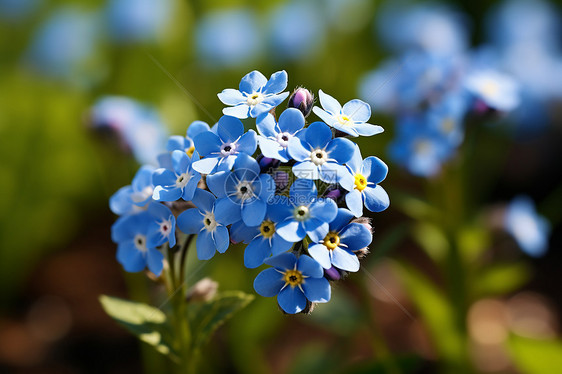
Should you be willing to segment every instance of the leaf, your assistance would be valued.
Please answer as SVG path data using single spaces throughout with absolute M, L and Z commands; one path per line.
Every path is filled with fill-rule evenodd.
M 394 267 L 404 285 L 408 291 L 409 296 L 416 306 L 423 319 L 425 324 L 429 331 L 436 348 L 444 359 L 450 360 L 450 362 L 462 362 L 463 356 L 465 355 L 463 338 L 458 332 L 453 308 L 440 290 L 421 273 L 410 265 L 395 263 Z
M 237 312 L 244 308 L 254 299 L 253 295 L 248 294 L 238 291 L 229 291 L 220 293 L 212 300 L 202 303 L 193 303 L 188 306 L 188 318 L 191 325 L 194 342 L 194 348 L 201 348 L 210 338 L 214 332 Z
M 531 374 L 548 374 L 558 371 L 562 366 L 562 341 L 558 340 L 539 340 L 521 337 L 514 334 L 508 341 L 508 347 L 512 358 L 521 372 Z
M 443 261 L 449 251 L 450 245 L 444 232 L 437 225 L 425 222 L 420 222 L 413 227 L 412 237 L 435 262 L 439 263 Z
M 517 289 L 527 282 L 530 276 L 530 269 L 525 263 L 508 263 L 506 264 L 500 264 L 491 266 L 482 270 L 474 279 L 474 288 L 475 296 L 478 298 L 494 295 L 500 295 L 508 293 Z
M 171 331 L 168 325 L 166 316 L 161 310 L 143 303 L 134 302 L 118 298 L 105 295 L 101 295 L 99 298 L 101 304 L 107 314 L 130 332 L 135 335 L 142 341 L 152 346 L 159 352 L 165 355 L 170 355 L 172 359 L 177 356 L 171 347 L 172 337 Z

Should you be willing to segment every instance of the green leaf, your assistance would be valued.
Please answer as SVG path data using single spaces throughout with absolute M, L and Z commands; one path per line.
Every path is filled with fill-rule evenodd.
M 194 342 L 193 344 L 194 348 L 201 348 L 210 338 L 214 332 L 237 312 L 246 307 L 254 298 L 254 296 L 238 291 L 228 291 L 217 294 L 214 299 L 207 302 L 190 304 L 188 308 L 188 317 L 191 325 Z
M 437 225 L 426 222 L 422 223 L 419 223 L 413 227 L 412 237 L 435 262 L 439 263 L 443 261 L 449 250 L 450 246 L 446 236 L 442 229 L 437 226 Z
M 509 339 L 508 346 L 512 358 L 521 372 L 531 374 L 549 374 L 555 372 L 562 367 L 562 341 L 558 340 L 539 340 L 521 337 L 521 336 L 514 335 Z
M 159 352 L 165 355 L 171 355 L 171 359 L 177 356 L 171 347 L 172 337 L 171 331 L 168 325 L 166 316 L 161 310 L 143 303 L 134 302 L 118 298 L 105 295 L 101 295 L 99 298 L 101 304 L 107 314 L 130 332 L 135 335 L 142 341 L 152 346 Z
M 530 276 L 530 269 L 525 263 L 510 263 L 506 264 L 500 264 L 491 266 L 484 269 L 474 278 L 474 288 L 475 296 L 478 298 L 494 295 L 500 295 L 508 293 L 517 289 L 527 282 Z

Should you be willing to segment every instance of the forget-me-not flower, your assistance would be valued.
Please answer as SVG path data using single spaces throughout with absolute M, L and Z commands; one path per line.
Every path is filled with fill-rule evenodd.
M 312 179 L 314 180 L 319 179 L 327 183 L 335 183 L 340 181 L 344 177 L 347 172 L 343 164 L 349 160 L 354 150 L 354 143 L 348 139 L 340 137 L 332 139 L 332 131 L 327 125 L 321 122 L 314 122 L 304 130 L 302 135 L 290 139 L 288 147 L 288 153 L 297 163 L 293 166 L 292 171 L 297 178 Z
M 308 248 L 308 252 L 324 269 L 329 269 L 333 266 L 339 269 L 346 271 L 355 272 L 359 270 L 359 260 L 354 251 L 367 247 L 372 242 L 372 235 L 365 225 L 359 223 L 349 222 L 355 216 L 351 211 L 339 207 L 337 216 L 329 225 L 329 229 L 321 240 L 310 244 Z
M 342 106 L 337 100 L 330 96 L 319 90 L 319 97 L 322 108 L 318 107 L 313 108 L 314 113 L 330 126 L 338 130 L 355 137 L 360 136 L 370 136 L 381 133 L 385 130 L 380 126 L 367 123 L 371 115 L 371 110 L 370 105 L 363 101 L 358 99 L 351 100 Z
M 157 201 L 175 201 L 182 198 L 186 201 L 190 201 L 192 199 L 198 184 L 201 178 L 200 174 L 192 168 L 192 159 L 183 151 L 176 150 L 171 153 L 172 169 L 160 168 L 155 171 L 153 175 L 153 182 L 154 186 L 153 199 Z
M 217 95 L 223 103 L 232 107 L 222 109 L 224 114 L 242 119 L 250 117 L 255 118 L 261 114 L 268 111 L 277 106 L 288 97 L 289 92 L 282 92 L 287 86 L 288 79 L 287 74 L 284 70 L 272 74 L 269 80 L 262 74 L 258 71 L 252 71 L 242 78 L 239 86 L 239 90 L 233 89 L 226 89 Z
M 216 133 L 211 130 L 202 132 L 197 135 L 194 140 L 196 150 L 203 159 L 193 162 L 193 168 L 203 174 L 209 174 L 216 171 L 220 171 L 231 170 L 238 155 L 244 153 L 251 156 L 255 151 L 257 147 L 257 137 L 255 131 L 251 130 L 244 134 L 244 125 L 239 119 L 225 115 L 220 118 L 218 122 Z
M 149 165 L 143 165 L 137 172 L 134 177 L 131 184 L 121 188 L 111 196 L 109 202 L 111 211 L 118 215 L 130 214 L 140 210 L 153 199 L 152 198 L 154 187 L 152 181 L 152 176 L 155 170 L 155 168 Z
M 259 132 L 258 141 L 263 156 L 279 160 L 283 162 L 288 162 L 290 158 L 287 148 L 292 137 L 304 127 L 305 121 L 303 113 L 299 110 L 294 108 L 289 108 L 282 112 L 277 122 L 272 114 L 268 113 L 258 118 L 256 125 Z
M 347 166 L 351 174 L 352 178 L 347 178 L 342 181 L 342 187 L 349 191 L 345 196 L 346 205 L 355 216 L 359 217 L 363 215 L 363 204 L 372 212 L 379 212 L 385 210 L 390 204 L 389 198 L 387 192 L 378 184 L 385 179 L 388 172 L 388 168 L 386 164 L 378 158 L 374 156 L 370 156 L 363 160 L 360 151 L 359 146 L 355 144 L 355 148 L 352 158 L 347 162 Z
M 249 226 L 255 226 L 260 224 L 264 219 L 267 209 L 267 203 L 275 193 L 275 182 L 269 174 L 260 174 L 260 167 L 256 160 L 246 154 L 240 154 L 234 163 L 234 168 L 232 172 L 220 172 L 207 176 L 206 182 L 208 187 L 218 198 L 216 204 L 216 208 L 221 211 L 227 216 L 227 220 L 234 222 L 242 219 L 245 224 Z
M 148 206 L 148 213 L 152 216 L 152 220 L 148 227 L 147 246 L 156 248 L 168 242 L 170 248 L 176 245 L 175 227 L 176 225 L 176 220 L 170 209 L 165 205 L 158 203 L 153 203 Z
M 263 262 L 274 267 L 263 270 L 254 280 L 254 288 L 259 295 L 266 297 L 270 297 L 277 296 L 278 303 L 282 310 L 290 314 L 295 314 L 304 310 L 307 304 L 307 300 L 311 302 L 323 303 L 329 301 L 331 296 L 331 290 L 328 280 L 323 277 L 324 273 L 321 265 L 310 257 L 306 255 L 302 255 L 298 258 L 292 253 L 284 253 L 267 259 Z
M 492 109 L 505 112 L 515 109 L 518 105 L 520 100 L 519 95 L 519 87 L 516 81 L 511 77 L 493 70 L 489 70 L 474 71 L 466 77 L 464 81 L 464 87 L 469 93 L 477 99 L 482 101 L 486 106 Z
M 514 238 L 523 251 L 529 255 L 535 257 L 540 257 L 548 250 L 548 243 L 551 227 L 549 222 L 543 217 L 537 214 L 534 202 L 528 196 L 518 196 L 508 205 L 504 220 L 504 227 Z
M 215 206 L 216 198 L 208 191 L 197 189 L 192 200 L 196 207 L 185 211 L 180 214 L 177 219 L 177 227 L 183 232 L 187 234 L 197 234 L 196 245 L 197 253 L 199 260 L 207 260 L 213 257 L 216 251 L 223 253 L 229 248 L 229 234 L 226 226 L 234 222 L 228 220 L 229 216 L 227 212 Z
M 302 240 L 307 235 L 313 240 L 320 240 L 327 228 L 329 223 L 336 217 L 337 211 L 337 204 L 331 199 L 317 198 L 317 189 L 313 180 L 307 179 L 298 179 L 291 184 L 289 197 L 283 196 L 275 196 L 272 205 L 274 206 L 269 212 L 273 220 L 278 223 L 276 226 L 276 232 L 285 240 L 291 242 L 296 242 Z

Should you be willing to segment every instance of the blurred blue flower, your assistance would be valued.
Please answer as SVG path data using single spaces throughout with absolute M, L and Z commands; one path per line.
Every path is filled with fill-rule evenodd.
M 257 119 L 256 125 L 259 132 L 258 141 L 262 154 L 267 157 L 279 160 L 283 162 L 288 162 L 290 157 L 287 149 L 289 142 L 295 134 L 302 130 L 305 124 L 305 120 L 304 116 L 300 110 L 293 108 L 289 108 L 282 112 L 277 122 L 271 113 L 265 113 Z
M 288 97 L 289 92 L 282 92 L 287 86 L 288 79 L 287 74 L 284 70 L 272 74 L 269 80 L 261 73 L 255 70 L 249 73 L 242 78 L 239 86 L 239 90 L 233 89 L 224 89 L 218 96 L 221 102 L 232 107 L 222 109 L 224 114 L 242 119 L 250 117 L 255 118 L 261 114 L 270 110 L 278 105 Z
M 148 206 L 148 211 L 152 218 L 152 220 L 148 227 L 147 244 L 148 247 L 152 248 L 158 247 L 168 242 L 170 248 L 176 245 L 176 240 L 175 231 L 176 220 L 170 209 L 163 204 L 153 203 Z
M 216 251 L 223 253 L 229 248 L 229 234 L 226 226 L 234 222 L 228 220 L 229 216 L 227 212 L 215 206 L 216 198 L 208 191 L 197 189 L 193 197 L 192 201 L 196 208 L 188 209 L 181 213 L 177 219 L 177 227 L 183 232 L 187 234 L 197 234 L 196 245 L 198 260 L 207 260 L 213 257 Z
M 233 222 L 239 221 L 241 218 L 245 224 L 249 226 L 257 226 L 264 220 L 267 209 L 267 203 L 275 193 L 275 183 L 269 174 L 260 174 L 260 167 L 256 160 L 246 154 L 240 154 L 234 163 L 234 168 L 232 172 L 227 171 L 215 173 L 207 176 L 206 182 L 209 189 L 216 195 L 218 199 L 215 205 L 217 210 L 224 212 L 223 214 L 228 216 L 223 218 Z
M 504 220 L 504 226 L 506 231 L 511 234 L 523 251 L 530 256 L 537 257 L 544 255 L 548 248 L 548 244 L 551 227 L 549 222 L 543 217 L 537 214 L 534 202 L 528 196 L 517 196 L 508 205 Z
M 114 41 L 123 43 L 146 42 L 156 41 L 169 23 L 170 18 L 173 14 L 173 0 L 109 0 L 105 9 L 105 14 L 108 24 L 109 34 Z
M 465 88 L 475 99 L 484 103 L 486 107 L 499 111 L 508 112 L 514 109 L 518 106 L 520 101 L 519 92 L 519 86 L 513 78 L 508 75 L 489 69 L 483 70 L 473 71 L 466 76 L 463 83 Z
M 131 151 L 139 163 L 157 165 L 157 158 L 165 148 L 166 141 L 168 136 L 166 128 L 161 119 L 157 111 L 151 107 L 139 103 L 127 97 L 111 96 L 106 96 L 97 101 L 90 112 L 92 127 L 102 129 L 108 128 L 116 133 L 120 139 L 123 146 Z
M 460 91 L 453 91 L 444 95 L 442 99 L 428 108 L 426 114 L 427 120 L 427 124 L 430 129 L 442 134 L 446 138 L 450 145 L 454 147 L 460 145 L 464 138 L 464 118 L 468 110 L 469 102 L 464 92 Z
M 273 10 L 267 23 L 268 27 L 270 53 L 280 60 L 295 60 L 309 57 L 319 50 L 322 46 L 324 42 L 324 26 L 320 15 L 316 6 L 312 2 L 300 1 L 290 1 L 290 2 L 282 4 Z
M 131 184 L 121 188 L 111 196 L 109 202 L 112 212 L 119 215 L 131 214 L 141 210 L 151 201 L 154 187 L 152 183 L 152 175 L 155 169 L 152 165 L 143 165 L 137 172 L 134 177 Z
M 298 258 L 292 253 L 284 253 L 267 259 L 263 262 L 274 267 L 265 270 L 258 274 L 254 281 L 254 288 L 259 295 L 266 297 L 270 297 L 277 296 L 278 303 L 282 310 L 290 314 L 295 314 L 304 310 L 307 305 L 307 301 L 321 303 L 329 301 L 331 296 L 331 291 L 329 283 L 327 279 L 323 277 L 323 267 L 310 257 L 306 255 L 302 255 Z
M 374 156 L 370 156 L 363 160 L 360 151 L 359 146 L 355 145 L 352 158 L 347 162 L 347 166 L 351 174 L 352 178 L 341 183 L 343 188 L 349 191 L 345 196 L 346 205 L 355 216 L 359 217 L 363 215 L 363 204 L 372 212 L 379 212 L 384 210 L 388 207 L 390 203 L 388 195 L 384 189 L 378 184 L 386 178 L 388 171 L 388 167 L 383 161 Z
M 245 225 L 243 220 L 233 224 L 231 228 L 231 239 L 235 238 L 247 244 L 244 254 L 244 265 L 248 268 L 255 268 L 262 265 L 264 260 L 272 255 L 275 256 L 287 251 L 292 248 L 293 243 L 287 241 L 280 236 L 276 229 L 278 223 L 275 219 L 272 210 L 275 209 L 274 205 L 268 205 L 267 213 L 263 221 L 257 226 L 252 227 Z
M 231 170 L 238 155 L 244 153 L 251 156 L 255 151 L 257 147 L 257 137 L 255 131 L 251 130 L 244 134 L 244 125 L 239 119 L 225 115 L 219 119 L 216 133 L 212 131 L 204 131 L 195 136 L 194 142 L 196 150 L 203 159 L 193 162 L 193 168 L 203 174 L 209 174 L 213 172 Z
M 160 168 L 153 173 L 153 185 L 154 183 L 153 199 L 157 201 L 165 201 L 170 202 L 175 201 L 181 198 L 185 201 L 189 201 L 192 199 L 198 184 L 201 179 L 201 175 L 192 168 L 192 160 L 184 151 L 176 150 L 171 153 L 172 169 Z M 194 154 L 193 161 L 198 160 L 198 155 Z
M 436 175 L 441 169 L 442 164 L 452 157 L 457 146 L 450 143 L 450 139 L 441 132 L 429 126 L 426 114 L 399 116 L 397 123 L 397 133 L 389 148 L 389 155 L 396 162 L 404 167 L 411 173 L 417 176 L 426 177 L 430 177 Z
M 290 139 L 288 147 L 288 153 L 297 162 L 292 168 L 294 175 L 298 178 L 312 179 L 313 180 L 319 179 L 327 183 L 334 183 L 339 182 L 348 174 L 343 164 L 347 162 L 350 158 L 354 149 L 354 143 L 348 139 L 340 137 L 332 140 L 332 131 L 327 125 L 321 122 L 314 122 L 301 132 L 302 135 L 297 136 Z
M 58 78 L 83 80 L 87 65 L 94 59 L 100 33 L 98 13 L 71 6 L 59 7 L 36 31 L 30 46 L 25 55 L 25 62 L 34 70 L 40 73 Z
M 313 180 L 305 179 L 298 179 L 291 184 L 289 197 L 283 196 L 275 196 L 271 203 L 274 207 L 268 211 L 275 222 L 281 222 L 277 225 L 276 229 L 280 236 L 287 241 L 292 242 L 303 240 L 307 234 L 313 240 L 319 240 L 323 237 L 322 233 L 326 231 L 330 222 L 336 217 L 337 211 L 337 205 L 332 199 L 317 198 L 317 189 Z
M 42 4 L 44 0 L 0 0 L 0 20 L 11 23 L 15 23 L 23 20 L 38 9 Z
M 206 14 L 199 21 L 195 29 L 195 37 L 198 54 L 202 59 L 202 65 L 206 67 L 233 67 L 247 65 L 256 59 L 260 52 L 263 41 L 262 34 L 259 29 L 254 14 L 244 9 L 236 10 L 221 10 Z
M 451 7 L 444 4 L 435 3 L 423 4 L 414 4 L 409 1 L 388 1 L 378 10 L 375 23 L 377 34 L 386 47 L 395 52 L 401 53 L 410 50 L 424 51 L 432 55 L 449 56 L 464 52 L 469 44 L 468 23 L 465 16 Z
M 330 126 L 338 130 L 355 137 L 360 136 L 370 136 L 378 134 L 385 130 L 380 126 L 367 123 L 371 115 L 370 105 L 358 99 L 350 100 L 342 107 L 340 103 L 332 97 L 319 90 L 319 97 L 322 108 L 316 107 L 313 108 L 314 113 Z
M 149 211 L 143 211 L 135 214 L 121 216 L 113 225 L 111 229 L 112 233 L 112 240 L 118 244 L 117 253 L 117 259 L 127 272 L 137 272 L 142 271 L 146 267 L 158 277 L 163 269 L 163 254 L 154 247 L 149 246 L 147 238 L 150 234 L 150 227 L 154 219 Z
M 353 252 L 367 247 L 372 242 L 372 235 L 365 225 L 358 223 L 349 222 L 355 216 L 352 212 L 343 208 L 339 208 L 337 216 L 329 225 L 329 230 L 322 239 L 309 244 L 308 251 L 311 257 L 315 260 L 325 269 L 329 269 L 333 266 L 344 271 L 354 272 L 358 271 L 360 266 L 358 256 Z

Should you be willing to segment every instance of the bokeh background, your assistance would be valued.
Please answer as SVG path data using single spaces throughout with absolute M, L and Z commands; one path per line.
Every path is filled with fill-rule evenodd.
M 334 285 L 331 303 L 318 306 L 310 316 L 285 316 L 276 309 L 275 300 L 261 297 L 221 328 L 204 352 L 204 372 L 259 373 L 432 373 L 437 372 L 556 373 L 562 365 L 562 295 L 560 291 L 562 192 L 560 166 L 562 162 L 562 64 L 560 2 L 483 1 L 407 2 L 355 0 L 245 1 L 129 0 L 0 0 L 0 363 L 0 373 L 162 373 L 169 364 L 104 315 L 97 296 L 107 294 L 155 303 L 163 291 L 143 274 L 126 274 L 117 262 L 109 230 L 116 217 L 109 210 L 108 197 L 131 180 L 141 163 L 152 162 L 170 134 L 183 135 L 192 121 L 217 122 L 223 106 L 215 95 L 225 88 L 236 87 L 242 75 L 257 69 L 267 76 L 283 68 L 289 75 L 289 89 L 302 85 L 316 93 L 320 88 L 343 103 L 357 97 L 373 104 L 371 122 L 385 127 L 384 134 L 358 140 L 364 157 L 374 154 L 387 162 L 391 171 L 383 184 L 391 198 L 390 209 L 372 216 L 375 233 L 370 256 L 362 263 L 365 269 Z M 458 119 L 462 139 L 433 161 L 430 172 L 389 153 L 389 146 L 401 135 L 398 126 L 406 114 L 416 116 L 433 104 L 428 96 L 436 85 L 452 85 L 454 80 L 467 101 Z M 201 266 L 191 257 L 188 280 L 191 284 L 206 276 L 218 281 L 222 290 L 237 289 L 253 294 L 252 283 L 259 270 L 243 268 L 243 247 L 234 246 L 224 255 L 217 256 Z M 511 200 L 523 194 L 532 204 L 531 213 L 517 230 L 536 226 L 534 211 L 549 222 L 550 230 L 537 230 L 543 245 L 526 247 L 502 225 Z M 471 91 L 458 80 L 481 70 L 503 73 L 516 85 L 490 99 L 482 86 Z M 100 101 L 109 96 L 125 97 L 119 102 Z M 449 74 L 453 60 L 455 80 Z M 402 144 L 408 154 L 417 154 Z

